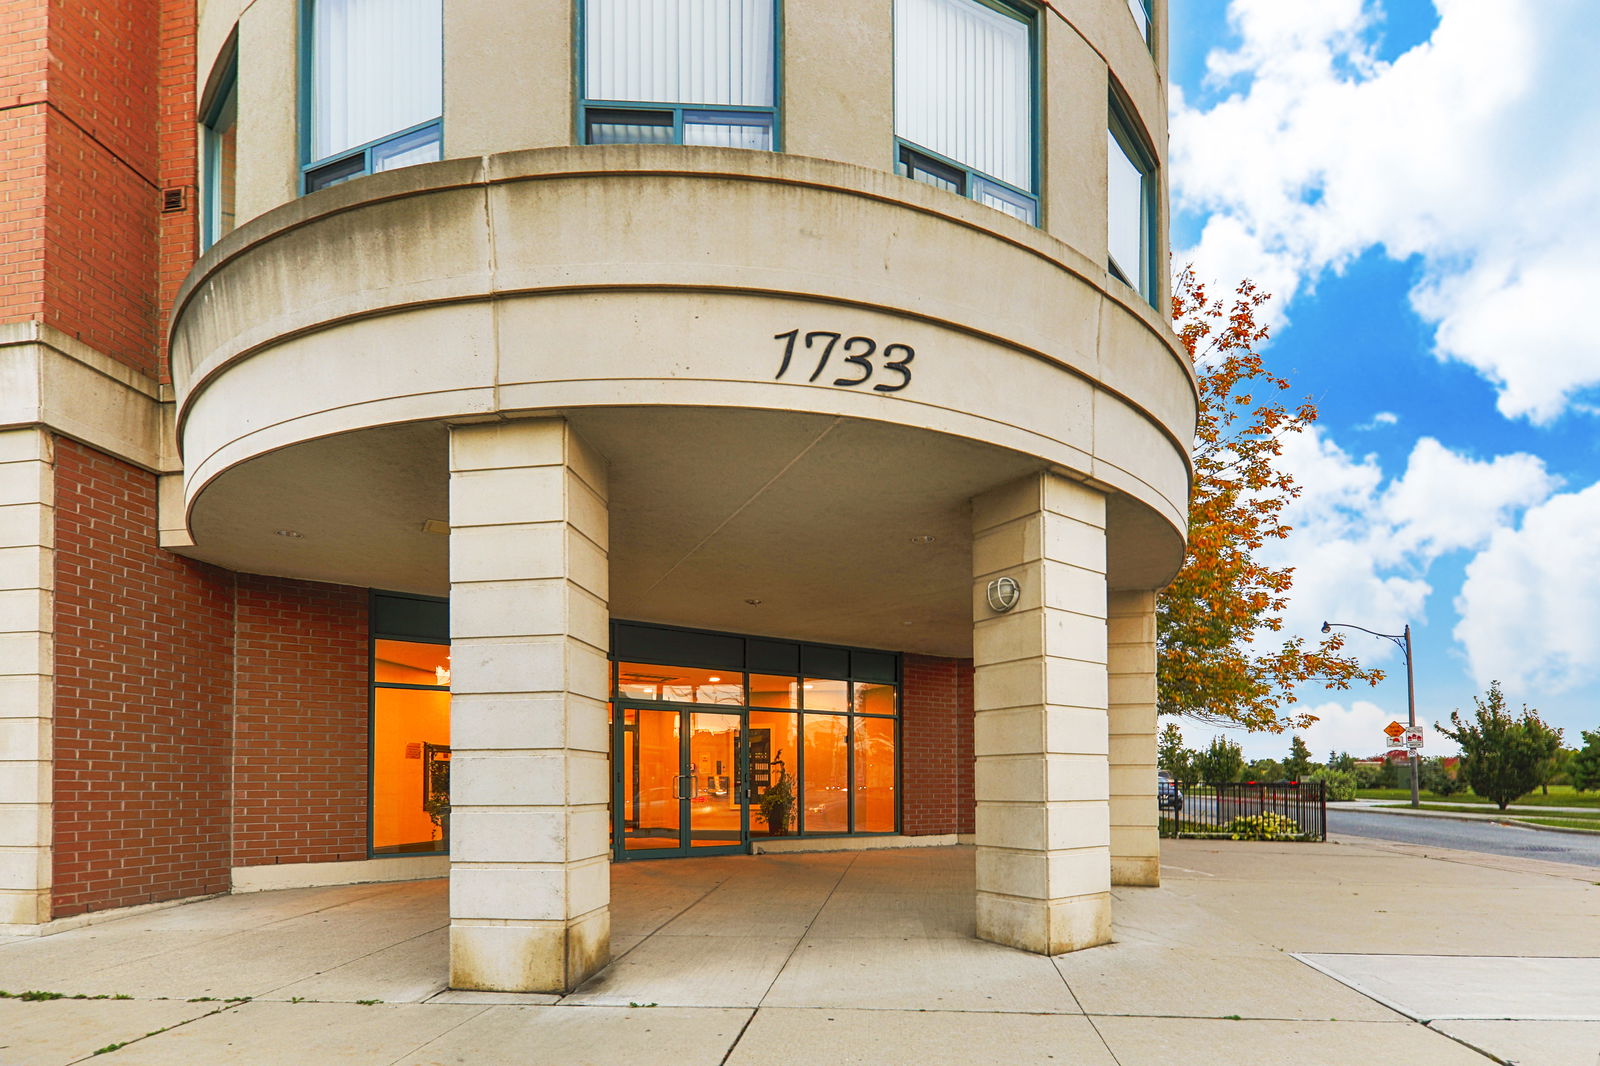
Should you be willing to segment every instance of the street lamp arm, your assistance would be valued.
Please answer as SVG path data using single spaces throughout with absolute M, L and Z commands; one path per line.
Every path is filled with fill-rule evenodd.
M 1348 628 L 1355 629 L 1382 638 L 1391 640 L 1400 648 L 1409 666 L 1410 659 L 1409 634 L 1396 635 L 1378 632 L 1357 625 L 1345 623 L 1333 623 L 1325 621 L 1321 628 L 1321 632 L 1328 633 L 1334 627 Z

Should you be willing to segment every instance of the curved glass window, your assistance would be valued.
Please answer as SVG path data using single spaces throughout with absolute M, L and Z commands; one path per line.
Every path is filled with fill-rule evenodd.
M 589 144 L 641 143 L 717 146 L 767 150 L 775 148 L 776 100 L 775 3 L 771 0 L 583 0 L 583 73 L 582 140 Z
M 305 142 L 304 190 L 310 192 L 367 174 L 440 159 L 442 130 L 442 0 L 307 0 L 309 98 Z

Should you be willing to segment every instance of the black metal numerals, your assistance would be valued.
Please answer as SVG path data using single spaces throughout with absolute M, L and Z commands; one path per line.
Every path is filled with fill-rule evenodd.
M 912 376 L 910 366 L 916 354 L 909 345 L 898 343 L 884 345 L 880 352 L 877 340 L 863 336 L 843 337 L 842 333 L 827 331 L 812 331 L 803 333 L 796 329 L 775 335 L 773 339 L 784 342 L 783 357 L 774 380 L 782 379 L 789 369 L 798 348 L 816 354 L 816 364 L 806 381 L 814 383 L 822 376 L 837 347 L 842 354 L 843 363 L 853 366 L 854 376 L 841 376 L 832 381 L 833 386 L 856 387 L 866 384 L 879 369 L 897 375 L 897 379 L 872 385 L 873 390 L 884 393 L 898 392 L 910 384 Z M 882 361 L 876 365 L 871 359 L 876 353 Z

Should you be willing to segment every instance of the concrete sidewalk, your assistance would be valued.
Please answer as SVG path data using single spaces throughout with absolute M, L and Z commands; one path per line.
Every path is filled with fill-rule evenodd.
M 1591 1066 L 1600 1058 L 1600 869 L 1351 840 L 1327 845 L 1165 841 L 1162 889 L 1116 889 L 1116 944 L 1049 960 L 972 939 L 972 851 L 969 847 L 631 863 L 613 868 L 614 964 L 577 993 L 563 998 L 446 992 L 445 889 L 442 881 L 258 893 L 149 912 L 45 937 L 0 940 L 0 989 L 128 998 L 0 1001 L 0 1064 L 38 1066 L 80 1062 L 117 1043 L 95 1063 L 494 1064 L 983 1064 L 1074 1063 L 1131 1066 L 1250 1061 L 1344 1064 L 1372 1059 L 1443 1066 L 1496 1061 Z

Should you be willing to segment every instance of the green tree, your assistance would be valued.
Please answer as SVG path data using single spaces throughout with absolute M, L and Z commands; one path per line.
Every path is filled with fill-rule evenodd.
M 1210 297 L 1189 268 L 1175 278 L 1172 299 L 1174 326 L 1197 370 L 1199 397 L 1185 564 L 1158 600 L 1158 711 L 1273 733 L 1306 727 L 1316 719 L 1307 712 L 1290 713 L 1299 683 L 1316 680 L 1331 689 L 1347 689 L 1355 680 L 1376 684 L 1383 677 L 1343 652 L 1343 637 L 1337 632 L 1308 647 L 1300 635 L 1277 642 L 1292 582 L 1292 568 L 1272 568 L 1256 557 L 1268 542 L 1289 537 L 1282 510 L 1301 491 L 1291 475 L 1279 466 L 1283 437 L 1309 427 L 1318 413 L 1310 402 L 1287 408 L 1281 396 L 1290 386 L 1286 379 L 1267 370 L 1259 350 L 1268 334 L 1255 315 L 1268 296 L 1246 280 L 1227 299 Z
M 1437 796 L 1448 797 L 1464 790 L 1465 784 L 1456 776 L 1451 774 L 1442 756 L 1422 759 L 1419 765 L 1419 787 Z
M 1257 759 L 1250 762 L 1245 766 L 1244 779 L 1263 782 L 1284 780 L 1285 774 L 1283 765 L 1274 759 Z
M 1336 752 L 1330 751 L 1327 765 L 1330 770 L 1342 772 L 1354 772 L 1356 763 L 1355 758 L 1347 752 Z
M 1182 734 L 1176 723 L 1168 722 L 1158 737 L 1158 768 L 1167 771 L 1182 788 L 1191 788 L 1198 779 L 1198 771 L 1195 765 L 1196 752 L 1184 746 Z
M 1506 708 L 1504 695 L 1498 681 L 1493 681 L 1484 697 L 1474 699 L 1476 710 L 1473 722 L 1462 721 L 1459 710 L 1451 712 L 1451 728 L 1439 727 L 1441 733 L 1457 742 L 1462 750 L 1462 774 L 1474 792 L 1495 802 L 1502 811 L 1514 800 L 1530 792 L 1539 785 L 1547 764 L 1560 749 L 1561 730 L 1549 727 L 1524 705 L 1522 716 L 1516 719 Z
M 1202 782 L 1210 784 L 1226 784 L 1236 782 L 1242 778 L 1245 763 L 1240 745 L 1222 736 L 1214 737 L 1207 750 L 1197 753 L 1196 761 L 1199 778 Z
M 1583 740 L 1583 746 L 1574 752 L 1569 761 L 1568 770 L 1572 786 L 1579 792 L 1600 788 L 1600 730 L 1594 731 L 1585 730 L 1581 733 Z
M 1286 780 L 1300 780 L 1308 775 L 1312 765 L 1311 754 L 1307 746 L 1297 734 L 1291 737 L 1289 757 L 1284 761 L 1283 767 Z

